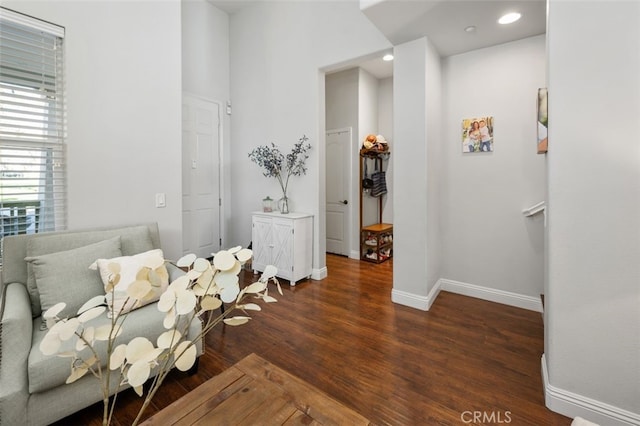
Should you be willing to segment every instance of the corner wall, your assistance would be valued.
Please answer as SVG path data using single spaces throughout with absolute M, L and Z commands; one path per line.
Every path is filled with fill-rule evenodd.
M 443 59 L 444 88 L 442 170 L 435 189 L 440 189 L 442 214 L 443 267 L 442 276 L 448 284 L 460 290 L 474 286 L 511 293 L 528 298 L 530 303 L 540 305 L 539 295 L 543 292 L 544 251 L 542 214 L 531 218 L 524 217 L 522 210 L 545 199 L 545 156 L 536 154 L 536 109 L 537 89 L 545 86 L 545 36 L 541 35 L 501 45 L 473 51 Z M 462 119 L 481 116 L 494 116 L 494 151 L 489 153 L 462 153 Z
M 393 193 L 394 215 L 394 267 L 392 301 L 423 310 L 428 310 L 435 297 L 431 292 L 435 289 L 440 267 L 440 261 L 436 254 L 441 248 L 436 235 L 429 233 L 437 226 L 437 209 L 429 192 L 430 179 L 434 179 L 430 168 L 439 161 L 429 156 L 434 152 L 430 145 L 440 143 L 437 139 L 440 124 L 434 106 L 438 107 L 440 96 L 440 60 L 433 47 L 426 37 L 394 47 L 394 77 L 393 82 L 394 140 L 391 158 L 394 168 L 394 189 Z
M 358 121 L 359 134 L 357 136 L 358 150 L 365 137 L 369 134 L 378 134 L 378 80 L 368 72 L 359 67 L 359 80 L 358 103 L 359 108 Z M 362 225 L 366 226 L 379 223 L 379 197 L 372 197 L 367 194 L 363 194 L 362 199 Z M 375 172 L 374 161 L 369 159 L 368 162 L 368 173 L 371 174 Z M 360 241 L 358 235 L 358 242 L 354 247 L 359 248 Z M 359 153 L 356 157 L 359 162 L 360 160 Z M 359 163 L 358 166 L 355 170 L 359 170 Z M 385 199 L 389 196 L 384 196 Z
M 394 135 L 393 130 L 393 77 L 390 77 L 378 80 L 378 133 L 383 135 L 388 142 L 390 150 L 393 154 Z M 394 218 L 393 209 L 393 198 L 392 193 L 394 189 L 394 178 L 393 161 L 388 161 L 386 165 L 386 181 L 389 193 L 383 200 L 383 223 L 393 223 Z
M 551 0 L 549 4 L 548 62 L 549 66 L 548 239 L 548 275 L 545 288 L 545 354 L 548 379 L 546 384 L 547 406 L 568 416 L 580 415 L 598 423 L 610 425 L 640 424 L 640 148 L 637 135 L 640 110 L 640 3 L 619 1 L 572 2 Z

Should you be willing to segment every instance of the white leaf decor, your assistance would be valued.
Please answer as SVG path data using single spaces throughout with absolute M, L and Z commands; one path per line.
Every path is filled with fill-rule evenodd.
M 260 281 L 264 282 L 276 276 L 277 272 L 277 268 L 275 266 L 271 265 L 267 265 L 260 279 Z
M 164 349 L 168 349 L 176 345 L 180 340 L 182 336 L 180 332 L 172 329 L 167 331 L 163 333 L 158 337 L 157 342 L 158 347 Z
M 171 308 L 166 314 L 164 319 L 163 321 L 163 325 L 166 329 L 170 329 L 175 326 L 176 322 L 176 317 L 177 319 L 175 308 Z
M 42 317 L 45 319 L 54 318 L 66 307 L 66 303 L 62 302 L 61 302 L 54 305 L 42 314 Z
M 151 282 L 144 280 L 137 280 L 131 283 L 127 289 L 127 295 L 131 298 L 137 300 L 144 300 L 147 294 L 152 291 Z
M 121 344 L 116 347 L 113 351 L 110 357 L 110 369 L 115 370 L 121 368 L 124 364 L 126 357 L 126 353 L 127 345 Z
M 85 323 L 95 318 L 96 318 L 106 311 L 106 307 L 104 306 L 96 306 L 85 311 L 81 314 L 78 317 L 78 321 L 81 323 Z
M 200 272 L 203 272 L 210 268 L 210 262 L 203 258 L 197 258 L 193 265 L 193 269 Z
M 227 286 L 220 291 L 220 296 L 223 302 L 226 303 L 231 303 L 236 300 L 236 296 L 237 297 L 240 290 L 238 283 L 235 283 L 235 284 Z
M 179 344 L 175 350 L 175 354 L 180 357 L 176 359 L 175 364 L 176 368 L 181 371 L 186 371 L 190 369 L 194 364 L 196 359 L 197 351 L 195 345 L 192 345 L 192 341 L 184 341 Z
M 176 266 L 180 267 L 181 268 L 190 267 L 196 259 L 197 257 L 196 255 L 191 253 L 186 255 L 182 257 L 176 262 Z
M 224 323 L 231 326 L 237 326 L 242 325 L 246 323 L 251 319 L 250 317 L 242 316 L 235 316 L 235 317 L 224 319 Z
M 118 291 L 116 286 L 121 280 L 121 265 L 115 261 L 108 264 L 109 276 L 104 288 L 107 294 L 94 297 L 83 304 L 74 318 L 59 318 L 67 305 L 63 302 L 56 304 L 41 315 L 48 328 L 39 345 L 40 350 L 44 356 L 56 355 L 67 358 L 72 366 L 66 383 L 75 382 L 89 373 L 100 381 L 104 403 L 103 425 L 109 425 L 116 399 L 110 397 L 113 392 L 118 393 L 123 386 L 128 386 L 145 399 L 132 425 L 137 425 L 145 409 L 173 367 L 184 372 L 194 367 L 198 354 L 198 348 L 208 332 L 220 323 L 232 326 L 240 326 L 250 321 L 249 313 L 262 311 L 260 303 L 277 301 L 268 295 L 268 284 L 270 280 L 281 290 L 275 276 L 278 268 L 267 266 L 259 282 L 242 287 L 238 276 L 242 271 L 242 266 L 252 258 L 252 251 L 239 246 L 214 253 L 212 261 L 189 254 L 179 259 L 176 265 L 184 271 L 162 291 L 170 277 L 161 255 L 144 261 L 135 276 L 122 280 L 127 281 L 127 290 Z M 108 308 L 119 298 L 126 299 L 136 307 L 147 298 L 159 297 L 155 306 L 162 314 L 156 321 L 161 321 L 166 331 L 156 332 L 158 324 L 143 324 L 141 336 L 125 337 L 123 329 L 131 333 L 130 325 L 136 318 L 121 310 Z M 192 333 L 194 323 L 201 326 L 199 335 Z M 245 315 L 230 316 L 238 309 Z M 258 302 L 246 303 L 249 297 Z M 145 321 L 152 321 L 153 316 L 147 316 Z M 148 381 L 149 385 L 145 395 L 145 385 Z
M 149 363 L 144 361 L 137 361 L 132 364 L 127 372 L 127 379 L 130 386 L 134 387 L 142 386 L 146 382 L 149 377 L 151 370 Z
M 236 253 L 236 255 L 237 259 L 242 263 L 244 263 L 250 259 L 251 259 L 252 255 L 252 250 L 248 249 L 243 249 Z
M 142 397 L 143 395 L 143 386 L 142 385 L 138 386 L 132 387 L 138 396 Z
M 192 291 L 188 289 L 184 289 L 176 293 L 177 300 L 176 303 L 176 313 L 179 315 L 184 315 L 189 313 L 193 310 L 196 305 L 197 300 L 195 295 Z
M 194 269 L 192 269 L 187 272 L 186 277 L 188 281 L 192 281 L 199 278 L 202 274 L 204 272 Z
M 48 332 L 44 337 L 40 343 L 39 348 L 44 355 L 48 356 L 56 354 L 61 346 L 61 341 L 57 333 Z
M 231 273 L 235 275 L 238 275 L 242 269 L 242 264 L 240 261 L 236 260 L 234 266 L 230 269 L 224 272 L 229 273 Z
M 222 271 L 217 273 L 214 278 L 214 282 L 221 288 L 223 289 L 228 286 L 232 286 L 238 284 L 239 280 L 237 274 L 232 274 L 234 273 Z
M 217 309 L 222 305 L 222 301 L 218 298 L 214 296 L 208 295 L 207 295 L 201 299 L 200 305 L 203 311 L 209 311 Z
M 225 271 L 230 269 L 234 267 L 236 260 L 235 256 L 227 251 L 222 250 L 215 254 L 213 261 L 213 264 L 215 268 L 221 271 Z
M 240 309 L 257 311 L 261 311 L 261 307 L 258 305 L 254 303 L 246 303 L 248 304 L 240 305 L 239 306 Z
M 267 282 L 256 282 L 252 284 L 245 288 L 245 292 L 251 294 L 253 294 L 261 292 L 265 290 L 267 286 Z
M 227 250 L 228 252 L 237 256 L 237 253 L 242 250 L 242 246 L 236 246 L 232 248 Z
M 71 375 L 67 378 L 65 384 L 70 384 L 76 381 L 81 378 L 88 372 L 88 368 L 84 367 L 73 368 Z
M 143 337 L 136 337 L 129 342 L 126 347 L 126 358 L 129 363 L 134 363 L 139 360 L 144 358 L 146 354 L 154 349 L 153 345 L 147 338 Z
M 63 341 L 69 340 L 75 333 L 77 329 L 80 324 L 78 318 L 70 318 L 70 319 L 57 323 L 56 326 L 59 325 L 58 332 L 60 339 Z
M 163 312 L 167 312 L 174 307 L 177 298 L 174 290 L 170 288 L 161 295 L 157 306 L 159 311 Z

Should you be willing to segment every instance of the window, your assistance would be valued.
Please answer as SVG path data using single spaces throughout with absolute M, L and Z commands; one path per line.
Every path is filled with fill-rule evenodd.
M 63 28 L 0 8 L 0 238 L 10 235 L 66 229 L 66 206 L 65 131 L 63 72 Z

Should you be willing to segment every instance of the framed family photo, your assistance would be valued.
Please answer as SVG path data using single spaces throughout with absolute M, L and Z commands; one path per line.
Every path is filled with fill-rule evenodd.
M 547 89 L 545 88 L 538 89 L 537 106 L 537 153 L 540 154 L 546 153 L 548 148 L 548 112 Z
M 494 140 L 493 135 L 494 131 L 493 120 L 493 116 L 484 116 L 486 117 L 467 118 L 462 120 L 462 153 L 469 153 L 493 152 L 494 148 Z

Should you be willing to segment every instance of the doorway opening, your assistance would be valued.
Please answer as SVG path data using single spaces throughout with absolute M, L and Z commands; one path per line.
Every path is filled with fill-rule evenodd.
M 392 193 L 393 189 L 393 163 L 387 159 L 384 164 L 385 180 L 387 191 L 384 195 L 374 197 L 369 191 L 363 194 L 360 150 L 367 135 L 381 135 L 391 147 L 393 136 L 393 64 L 382 61 L 385 52 L 378 52 L 375 56 L 354 62 L 347 67 L 327 71 L 325 75 L 325 119 L 326 153 L 325 173 L 326 179 L 326 252 L 368 261 L 364 256 L 368 251 L 363 249 L 365 242 L 361 228 L 381 222 L 393 223 Z M 390 250 L 384 253 L 389 258 Z M 371 174 L 375 171 L 372 164 Z
M 221 107 L 220 103 L 183 93 L 182 158 L 182 205 L 183 253 L 193 253 L 200 257 L 207 258 L 220 249 L 222 244 L 221 231 L 221 180 L 220 175 Z

